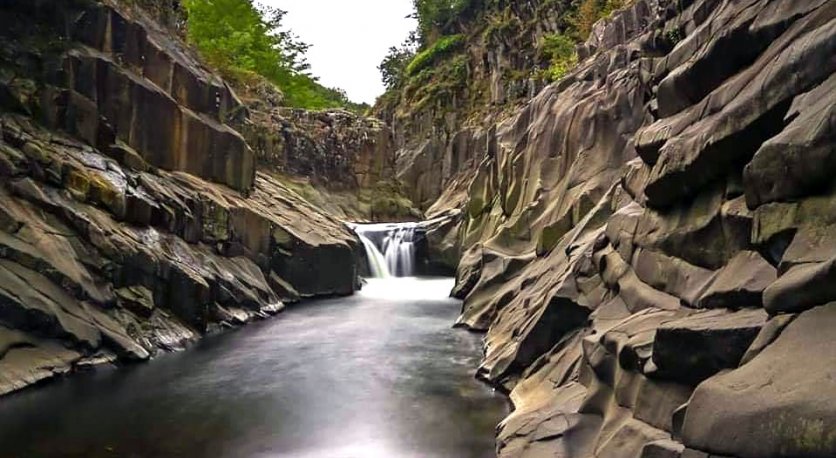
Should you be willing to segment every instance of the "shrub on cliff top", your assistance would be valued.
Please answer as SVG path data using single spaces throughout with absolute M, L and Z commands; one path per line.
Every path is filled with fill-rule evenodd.
M 464 36 L 460 34 L 447 36 L 441 38 L 428 48 L 418 53 L 406 67 L 406 76 L 412 76 L 434 63 L 439 58 L 459 48 L 464 42 Z
M 474 0 L 413 0 L 416 13 L 415 16 L 418 21 L 420 34 L 423 39 L 432 39 L 445 33 L 450 33 L 451 24 L 455 23 L 459 19 L 476 3 Z
M 573 39 L 564 34 L 557 33 L 545 36 L 540 44 L 540 49 L 542 54 L 550 60 L 550 66 L 546 75 L 550 81 L 556 81 L 560 79 L 577 64 L 577 55 L 575 51 L 575 43 Z
M 595 23 L 602 18 L 609 16 L 615 11 L 631 4 L 634 0 L 583 0 L 578 7 L 571 20 L 572 25 L 574 29 L 572 33 L 577 41 L 583 41 L 587 40 Z

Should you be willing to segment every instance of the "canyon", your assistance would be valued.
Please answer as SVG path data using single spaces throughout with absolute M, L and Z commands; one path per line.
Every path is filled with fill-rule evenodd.
M 185 348 L 203 336 L 273 316 L 295 302 L 353 295 L 368 277 L 455 274 L 451 295 L 463 302 L 454 326 L 485 335 L 476 377 L 508 396 L 513 410 L 496 428 L 496 454 L 501 457 L 833 457 L 836 448 L 836 0 L 640 0 L 625 2 L 593 24 L 588 37 L 574 48 L 576 64 L 552 82 L 537 76 L 546 63 L 536 43 L 565 29 L 565 18 L 579 2 L 550 0 L 476 2 L 444 32 L 460 36 L 461 47 L 382 96 L 369 118 L 338 109 L 315 112 L 284 107 L 272 89 L 241 95 L 185 45 L 172 25 L 171 12 L 124 0 L 8 1 L 0 9 L 0 395 L 95 366 L 126 365 Z

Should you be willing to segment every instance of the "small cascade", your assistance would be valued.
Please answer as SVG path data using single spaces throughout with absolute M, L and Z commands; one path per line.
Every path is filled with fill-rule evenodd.
M 383 246 L 383 251 L 386 264 L 390 272 L 399 277 L 414 276 L 414 244 L 415 224 L 408 225 L 399 225 L 393 229 L 390 229 L 384 239 Z
M 415 246 L 418 223 L 387 223 L 385 224 L 351 224 L 350 226 L 357 234 L 364 246 L 369 263 L 369 269 L 372 276 L 377 278 L 394 276 L 399 277 L 415 276 Z

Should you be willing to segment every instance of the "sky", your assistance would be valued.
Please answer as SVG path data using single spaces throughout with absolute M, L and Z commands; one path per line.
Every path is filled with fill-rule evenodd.
M 401 44 L 416 26 L 414 19 L 405 18 L 413 12 L 412 0 L 256 0 L 261 4 L 277 7 L 288 12 L 284 20 L 285 27 L 291 29 L 302 41 L 312 45 L 307 54 L 312 74 L 318 77 L 324 86 L 343 88 L 352 101 L 372 104 L 378 95 L 383 94 L 384 88 L 377 68 L 391 46 Z

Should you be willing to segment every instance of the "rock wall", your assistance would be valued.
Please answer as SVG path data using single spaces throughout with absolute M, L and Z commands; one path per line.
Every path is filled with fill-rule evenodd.
M 441 195 L 451 193 L 450 183 L 456 184 L 456 191 L 466 191 L 463 183 L 471 177 L 484 156 L 487 140 L 495 135 L 488 128 L 509 111 L 525 103 L 546 86 L 544 71 L 551 65 L 540 44 L 545 37 L 565 29 L 573 0 L 532 0 L 523 2 L 504 1 L 472 1 L 464 11 L 461 21 L 452 21 L 442 32 L 447 35 L 461 35 L 466 44 L 461 49 L 404 82 L 402 86 L 390 91 L 378 100 L 375 109 L 378 116 L 392 126 L 397 149 L 396 164 L 397 176 L 404 184 L 408 195 L 420 209 L 429 210 L 436 201 L 444 201 Z
M 356 221 L 400 221 L 421 218 L 421 212 L 413 207 L 395 173 L 395 150 L 390 129 L 380 120 L 340 110 L 314 112 L 277 106 L 267 101 L 278 97 L 264 97 L 264 93 L 251 95 L 246 101 L 247 115 L 235 122 L 254 150 L 259 168 L 281 176 L 284 182 L 316 206 L 342 219 Z
M 426 140 L 437 163 L 456 164 L 462 157 L 479 165 L 471 172 L 444 174 L 431 214 L 454 206 L 462 210 L 456 244 L 461 255 L 454 294 L 465 301 L 458 325 L 485 332 L 485 357 L 477 375 L 509 393 L 515 410 L 498 428 L 498 456 L 703 457 L 823 457 L 836 455 L 836 338 L 836 269 L 835 94 L 836 2 L 831 0 L 791 1 L 769 0 L 640 0 L 596 24 L 588 41 L 579 47 L 580 64 L 560 81 L 545 88 L 513 115 L 463 130 L 448 139 L 436 136 Z M 422 161 L 403 169 L 425 170 Z
M 147 359 L 158 351 L 179 348 L 206 332 L 278 313 L 286 302 L 313 295 L 351 294 L 356 288 L 356 238 L 338 220 L 310 204 L 269 170 L 256 172 L 257 157 L 242 135 L 224 122 L 244 108 L 230 87 L 204 67 L 180 42 L 139 9 L 112 2 L 20 0 L 0 5 L 0 234 L 0 395 L 60 374 L 93 364 Z

